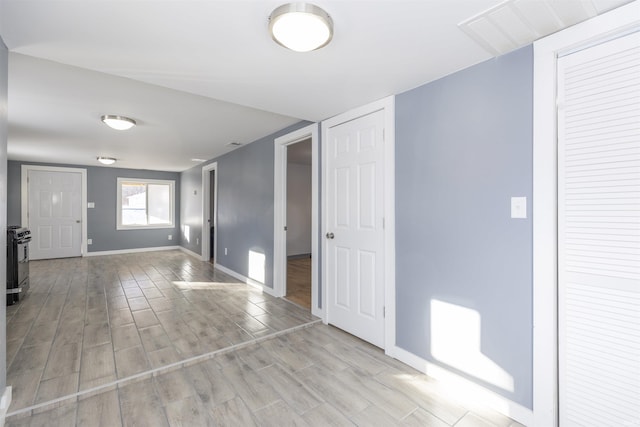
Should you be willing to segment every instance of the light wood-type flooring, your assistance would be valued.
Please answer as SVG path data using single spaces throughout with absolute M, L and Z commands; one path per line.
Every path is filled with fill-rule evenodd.
M 282 299 L 276 299 L 213 268 L 211 264 L 200 261 L 179 251 L 162 251 L 149 253 L 37 261 L 30 262 L 31 288 L 26 297 L 16 305 L 7 307 L 7 383 L 12 386 L 13 398 L 9 413 L 80 391 L 90 389 L 160 367 L 258 338 L 313 321 L 310 312 Z
M 395 426 L 515 427 L 520 425 L 492 411 L 458 400 L 456 391 L 445 390 L 434 380 L 387 356 L 381 350 L 331 326 L 322 325 L 305 310 L 282 299 L 273 298 L 212 269 L 211 265 L 177 251 L 32 262 L 32 291 L 18 306 L 8 307 L 8 385 L 12 385 L 14 396 L 6 426 L 288 426 Z
M 287 262 L 287 271 L 286 298 L 295 303 L 310 310 L 311 308 L 311 257 L 304 258 L 290 259 Z

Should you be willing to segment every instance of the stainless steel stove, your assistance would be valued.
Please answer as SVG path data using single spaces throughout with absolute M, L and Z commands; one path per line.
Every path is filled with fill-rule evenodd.
M 7 229 L 7 280 L 6 284 L 7 298 L 7 305 L 12 305 L 19 301 L 25 295 L 29 288 L 29 243 L 31 239 L 31 233 L 29 229 L 18 226 L 9 226 Z

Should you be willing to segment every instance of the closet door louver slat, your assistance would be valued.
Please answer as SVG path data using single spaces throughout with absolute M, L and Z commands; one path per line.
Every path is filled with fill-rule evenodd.
M 558 59 L 558 223 L 559 285 L 558 294 L 559 342 L 560 426 L 611 426 L 640 425 L 640 33 L 636 32 Z

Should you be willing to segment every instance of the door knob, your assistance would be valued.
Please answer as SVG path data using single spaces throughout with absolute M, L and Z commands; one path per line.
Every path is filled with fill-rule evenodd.
M 334 239 L 334 233 L 330 232 L 329 232 L 327 233 L 326 234 L 326 238 L 329 239 Z

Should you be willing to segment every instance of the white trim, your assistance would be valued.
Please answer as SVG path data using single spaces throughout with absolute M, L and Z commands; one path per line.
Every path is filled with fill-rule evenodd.
M 29 227 L 28 214 L 28 174 L 30 170 L 39 171 L 81 173 L 81 219 L 82 223 L 81 232 L 81 256 L 86 255 L 88 251 L 87 246 L 87 170 L 83 168 L 74 168 L 37 165 L 22 164 L 21 169 L 21 224 L 26 227 Z
M 632 27 L 640 25 L 640 2 L 636 1 L 537 41 L 534 45 L 534 102 L 533 167 L 533 374 L 533 403 L 534 413 L 533 426 L 554 426 L 558 425 L 557 318 L 557 135 L 556 110 L 556 62 L 558 55 L 573 49 L 591 44 L 600 39 L 606 39 L 617 33 L 623 33 Z
M 202 259 L 201 255 L 186 248 L 182 246 L 178 246 L 178 249 L 187 254 L 199 260 L 199 261 L 202 260 Z
M 248 285 L 255 287 L 268 294 L 272 296 L 277 297 L 273 289 L 266 286 L 235 271 L 223 266 L 217 263 L 214 268 L 235 278 Z
M 202 167 L 202 184 L 201 188 L 202 196 L 202 211 L 201 250 L 202 256 L 199 256 L 202 260 L 208 262 L 211 258 L 209 249 L 210 245 L 210 234 L 209 229 L 210 223 L 206 220 L 211 217 L 210 206 L 210 196 L 211 192 L 210 183 L 210 172 L 215 170 L 214 185 L 214 210 L 212 218 L 214 228 L 217 228 L 218 184 L 218 166 L 217 162 L 213 162 Z M 217 232 L 214 232 L 213 250 L 215 255 L 217 252 Z
M 274 139 L 274 265 L 273 280 L 275 296 L 286 296 L 286 269 L 287 265 L 286 244 L 286 234 L 284 230 L 286 223 L 286 206 L 287 146 L 291 145 L 310 138 L 312 146 L 312 161 L 311 170 L 312 178 L 311 191 L 312 197 L 311 246 L 312 294 L 311 309 L 313 315 L 323 318 L 323 312 L 319 304 L 318 291 L 318 257 L 319 253 L 318 240 L 318 211 L 319 207 L 318 174 L 319 154 L 318 145 L 318 124 L 314 123 L 285 135 Z
M 84 255 L 90 257 L 96 256 L 113 255 L 128 254 L 133 253 L 152 252 L 159 251 L 178 250 L 185 249 L 180 246 L 163 246 L 161 247 L 135 248 L 130 249 L 114 250 L 102 251 L 90 252 Z
M 12 386 L 6 386 L 0 401 L 0 427 L 3 427 L 5 424 L 6 416 L 12 400 Z
M 175 198 L 175 180 L 146 179 L 121 177 L 117 177 L 116 214 L 116 230 L 120 231 L 127 230 L 161 229 L 170 229 L 175 228 L 175 209 L 176 205 Z M 145 188 L 148 184 L 165 185 L 169 186 L 170 192 L 170 204 L 169 208 L 170 212 L 170 223 L 138 225 L 122 225 L 122 185 L 128 183 L 137 183 L 145 185 Z M 147 219 L 148 221 L 148 190 L 147 193 L 145 205 L 146 207 Z
M 521 405 L 442 367 L 421 358 L 399 347 L 394 347 L 386 351 L 388 355 L 412 367 L 434 379 L 438 380 L 443 392 L 454 399 L 466 402 L 469 406 L 482 405 L 488 407 L 524 425 L 529 426 L 533 425 L 533 411 Z
M 384 111 L 384 198 L 384 242 L 385 296 L 385 350 L 395 347 L 396 340 L 395 263 L 395 96 L 390 96 L 349 111 L 322 122 L 322 129 L 321 127 L 323 168 L 326 168 L 326 157 L 327 137 L 329 128 L 381 110 Z M 323 173 L 321 203 L 323 207 L 321 235 L 327 233 L 327 214 L 326 209 L 328 197 L 327 176 Z M 323 264 L 322 285 L 322 302 L 327 301 L 327 264 L 325 260 Z M 328 323 L 327 308 L 328 304 L 323 303 L 322 316 L 324 323 Z M 323 260 L 327 259 L 326 246 L 323 239 L 322 250 Z

